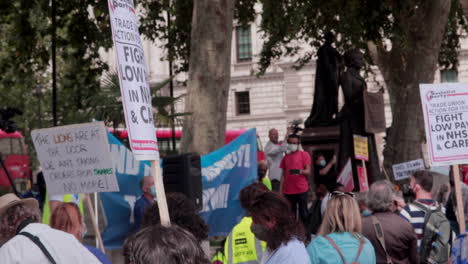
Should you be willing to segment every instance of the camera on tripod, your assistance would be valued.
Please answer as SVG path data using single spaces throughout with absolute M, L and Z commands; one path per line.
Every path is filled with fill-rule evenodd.
M 0 109 L 0 129 L 6 132 L 7 133 L 13 133 L 18 129 L 16 124 L 15 121 L 11 120 L 15 115 L 22 115 L 23 113 L 22 111 L 16 108 L 12 108 L 8 107 L 6 108 Z

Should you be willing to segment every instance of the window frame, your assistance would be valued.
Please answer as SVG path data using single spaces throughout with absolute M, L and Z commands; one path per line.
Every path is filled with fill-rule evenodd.
M 241 26 L 238 26 L 235 28 L 236 32 L 236 56 L 237 62 L 251 62 L 252 60 L 252 37 L 251 26 L 249 25 L 245 27 Z M 249 57 L 247 58 L 241 58 L 240 55 L 240 45 L 241 47 L 240 39 L 241 31 L 243 31 L 244 30 L 248 30 L 249 38 Z M 248 45 L 243 43 L 242 45 Z
M 251 114 L 250 101 L 250 92 L 248 91 L 240 91 L 234 93 L 235 99 L 235 108 L 236 116 L 249 115 Z M 248 111 L 243 110 L 241 113 L 241 109 L 242 107 L 246 106 L 244 105 L 241 107 L 240 103 L 244 104 L 248 105 L 247 106 Z M 248 103 L 242 102 L 241 103 L 239 99 L 244 99 L 239 97 L 244 97 L 246 94 L 247 102 Z

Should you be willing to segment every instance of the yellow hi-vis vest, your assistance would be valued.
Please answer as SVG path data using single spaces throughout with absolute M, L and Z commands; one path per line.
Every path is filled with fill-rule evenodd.
M 226 259 L 225 261 L 225 257 L 223 253 L 224 252 L 218 251 L 217 252 L 213 258 L 212 257 L 211 263 L 214 264 L 227 264 Z
M 226 264 L 259 264 L 266 247 L 266 243 L 257 239 L 251 231 L 252 217 L 244 217 L 239 224 L 234 227 L 229 235 L 226 240 L 225 246 L 225 250 Z
M 44 205 L 42 220 L 42 223 L 49 225 L 50 224 L 51 210 L 50 211 L 49 197 L 48 193 L 46 193 L 46 197 Z M 83 200 L 81 194 L 79 194 L 78 200 L 78 204 L 77 204 L 83 217 L 84 217 L 84 211 Z M 65 194 L 67 195 L 63 195 L 63 202 L 74 202 L 74 199 L 73 194 Z

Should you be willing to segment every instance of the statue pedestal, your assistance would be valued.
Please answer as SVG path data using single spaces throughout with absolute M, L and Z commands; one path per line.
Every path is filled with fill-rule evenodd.
M 307 151 L 312 155 L 314 151 L 327 150 L 335 150 L 335 154 L 338 155 L 340 136 L 340 126 L 329 126 L 327 127 L 321 127 L 307 128 L 303 130 L 301 137 L 301 141 L 303 148 Z
M 314 153 L 320 152 L 330 155 L 325 155 L 328 161 L 329 161 L 334 154 L 338 158 L 339 147 L 340 141 L 340 126 L 326 126 L 328 127 L 323 127 L 305 128 L 302 133 L 301 138 L 301 142 L 303 149 L 309 153 L 312 159 L 311 174 L 309 181 L 311 185 L 315 185 L 315 176 L 314 169 L 316 157 L 315 157 Z

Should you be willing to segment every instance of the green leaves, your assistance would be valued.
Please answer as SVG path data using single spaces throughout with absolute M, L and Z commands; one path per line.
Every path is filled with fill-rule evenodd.
M 121 125 L 125 125 L 125 119 L 123 111 L 120 88 L 118 74 L 114 71 L 110 71 L 104 76 L 100 90 L 94 95 L 87 100 L 88 108 L 86 112 L 87 117 L 97 119 L 105 122 L 107 126 L 111 126 L 115 129 Z M 178 102 L 185 94 L 173 98 L 169 96 L 160 95 L 164 87 L 165 89 L 171 80 L 167 79 L 151 87 L 152 105 L 155 110 L 155 119 L 158 126 L 170 126 L 174 117 L 176 123 L 180 121 L 178 119 L 188 114 L 189 113 L 176 113 L 171 116 L 171 106 Z

